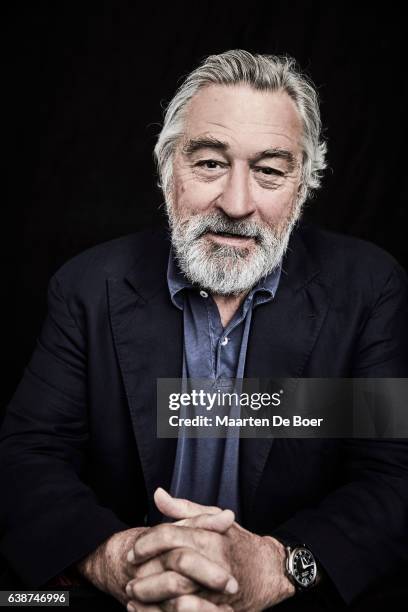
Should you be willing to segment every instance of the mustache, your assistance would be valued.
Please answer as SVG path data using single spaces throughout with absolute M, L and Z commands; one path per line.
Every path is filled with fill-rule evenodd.
M 225 217 L 217 215 L 212 215 L 205 217 L 201 216 L 193 221 L 194 228 L 192 228 L 194 236 L 192 236 L 195 240 L 210 232 L 213 233 L 224 233 L 242 237 L 253 238 L 258 241 L 262 239 L 263 234 L 262 230 L 257 223 L 242 220 L 238 221 Z

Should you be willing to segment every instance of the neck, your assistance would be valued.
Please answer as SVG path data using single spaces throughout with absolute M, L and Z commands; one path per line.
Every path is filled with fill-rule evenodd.
M 232 319 L 234 315 L 245 298 L 248 292 L 244 292 L 236 296 L 226 296 L 217 294 L 213 294 L 212 296 L 217 306 L 220 315 L 222 326 L 225 328 Z

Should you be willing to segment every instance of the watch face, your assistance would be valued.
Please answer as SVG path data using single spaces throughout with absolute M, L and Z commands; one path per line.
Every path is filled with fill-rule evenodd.
M 316 578 L 317 568 L 315 560 L 311 552 L 304 548 L 296 548 L 293 552 L 291 560 L 291 573 L 295 580 L 301 587 L 306 588 L 312 584 Z

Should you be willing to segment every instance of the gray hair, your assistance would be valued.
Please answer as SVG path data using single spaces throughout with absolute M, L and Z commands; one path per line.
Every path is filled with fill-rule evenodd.
M 171 195 L 173 169 L 173 155 L 177 144 L 183 133 L 184 114 L 188 103 L 199 89 L 212 84 L 229 86 L 240 84 L 246 84 L 258 91 L 285 91 L 295 103 L 303 124 L 303 159 L 301 189 L 299 196 L 301 203 L 316 189 L 320 186 L 322 172 L 326 166 L 325 160 L 326 144 L 321 137 L 321 122 L 317 93 L 311 81 L 297 68 L 296 61 L 291 57 L 283 56 L 252 54 L 244 50 L 231 50 L 220 54 L 207 57 L 202 64 L 189 74 L 179 88 L 167 107 L 164 118 L 164 122 L 154 150 L 160 180 L 159 184 L 167 200 Z

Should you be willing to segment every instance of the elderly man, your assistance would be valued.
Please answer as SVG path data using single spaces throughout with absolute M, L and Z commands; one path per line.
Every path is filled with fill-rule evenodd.
M 1 455 L 3 492 L 1 553 L 25 584 L 36 588 L 73 569 L 102 591 L 112 595 L 130 611 L 185 610 L 191 611 L 262 610 L 289 599 L 301 609 L 304 595 L 318 598 L 328 584 L 347 605 L 385 574 L 393 572 L 407 558 L 408 450 L 403 440 L 313 439 L 158 438 L 156 434 L 156 382 L 157 378 L 330 377 L 406 377 L 408 372 L 407 281 L 403 271 L 389 255 L 370 244 L 299 224 L 303 203 L 319 183 L 326 161 L 316 92 L 290 58 L 255 55 L 239 50 L 211 56 L 185 79 L 169 106 L 155 150 L 171 233 L 147 231 L 90 249 L 63 266 L 49 282 L 49 313 L 33 356 L 7 412 L 2 432 Z

